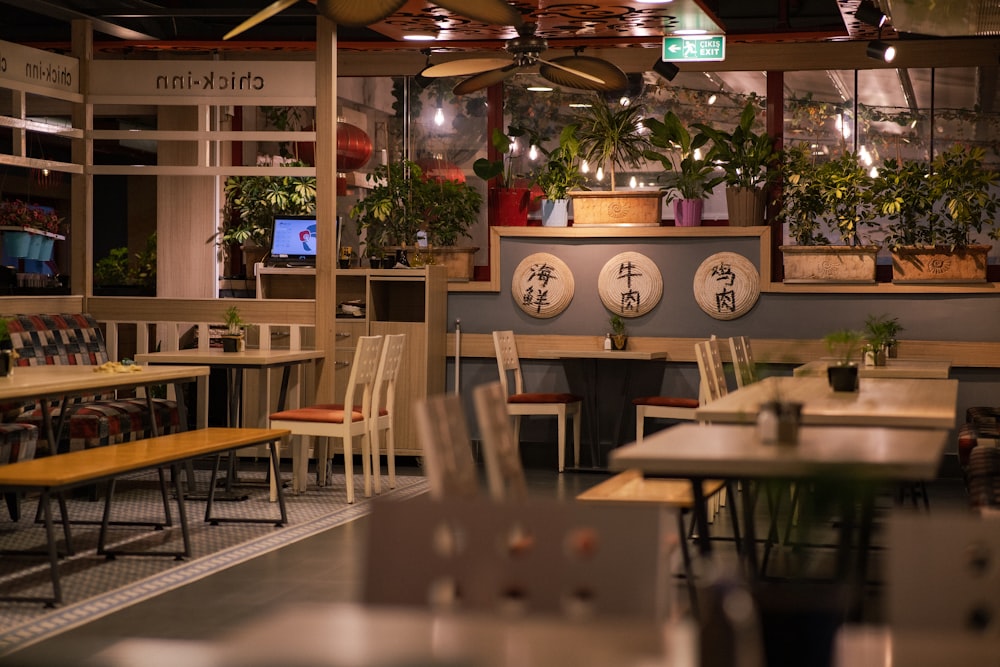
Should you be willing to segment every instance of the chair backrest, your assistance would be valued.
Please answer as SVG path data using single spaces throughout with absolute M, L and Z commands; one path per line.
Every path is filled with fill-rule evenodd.
M 500 381 L 477 386 L 473 392 L 475 409 L 482 442 L 487 482 L 490 496 L 494 501 L 516 500 L 520 501 L 527 497 L 527 488 L 524 471 L 519 455 L 518 443 L 515 439 L 506 405 L 506 397 Z
M 505 396 L 524 393 L 523 378 L 513 330 L 493 331 L 493 337 L 501 383 Z M 510 376 L 513 376 L 513 392 L 510 384 Z
M 715 338 L 695 344 L 695 352 L 701 380 L 699 401 L 703 404 L 716 400 L 727 394 L 728 388 L 718 347 L 718 342 Z
M 357 339 L 357 344 L 345 393 L 344 404 L 344 422 L 349 424 L 352 420 L 352 407 L 359 406 L 363 415 L 370 415 L 375 381 L 379 364 L 383 340 L 383 336 L 362 336 Z M 358 395 L 359 391 L 361 399 L 358 403 Z
M 437 501 L 421 496 L 405 501 L 375 500 L 369 518 L 368 549 L 362 599 L 368 604 L 406 605 L 443 610 L 494 612 L 506 615 L 547 614 L 574 618 L 600 616 L 663 619 L 669 611 L 671 582 L 666 564 L 676 543 L 676 516 L 671 511 L 653 507 L 603 507 L 560 501 L 553 498 L 532 498 L 522 503 L 497 503 L 485 498 Z
M 743 336 L 739 336 L 729 338 L 730 349 L 738 388 L 757 382 L 759 378 L 758 377 L 749 339 Z
M 463 408 L 460 396 L 453 394 L 437 394 L 414 403 L 414 414 L 418 436 L 424 456 L 425 470 L 432 498 L 470 498 L 479 495 L 479 483 Z
M 1000 517 L 979 516 L 965 512 L 935 512 L 931 515 L 895 512 L 889 518 L 886 537 L 886 602 L 887 620 L 892 628 L 915 632 L 954 633 L 960 636 L 989 638 L 992 642 L 1000 638 Z
M 406 334 L 385 335 L 381 356 L 376 375 L 373 394 L 372 415 L 377 417 L 380 410 L 384 407 L 391 415 L 394 409 L 396 385 L 402 363 L 403 351 L 405 346 Z

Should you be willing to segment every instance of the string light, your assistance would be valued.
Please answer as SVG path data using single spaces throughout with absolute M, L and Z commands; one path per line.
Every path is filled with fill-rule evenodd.
M 536 160 L 538 156 L 538 149 L 536 145 L 532 144 L 529 149 L 528 156 L 529 160 Z
M 598 167 L 597 171 L 595 176 L 598 181 L 603 181 L 604 174 L 603 169 L 602 167 Z
M 637 177 L 633 176 L 630 179 L 629 184 L 630 188 L 635 189 L 638 187 L 638 183 L 636 178 Z
M 435 113 L 434 118 L 434 123 L 439 127 L 444 124 L 444 115 L 442 107 L 438 107 Z
M 709 105 L 713 105 L 716 103 L 717 99 L 717 95 L 713 92 L 708 99 L 708 103 Z
M 590 169 L 589 164 L 587 160 L 582 160 L 580 168 L 580 171 L 585 174 L 589 173 Z

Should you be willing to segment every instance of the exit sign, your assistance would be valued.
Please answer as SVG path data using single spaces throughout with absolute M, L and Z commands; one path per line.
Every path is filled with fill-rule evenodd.
M 725 57 L 725 37 L 721 35 L 709 36 L 664 37 L 662 59 L 664 61 L 686 62 L 703 61 L 723 61 Z

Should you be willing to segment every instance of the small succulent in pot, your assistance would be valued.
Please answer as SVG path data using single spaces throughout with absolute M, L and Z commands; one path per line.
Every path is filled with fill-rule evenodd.
M 628 337 L 624 318 L 617 314 L 613 314 L 609 321 L 612 331 L 611 337 L 613 345 L 613 349 L 620 351 L 626 349 Z

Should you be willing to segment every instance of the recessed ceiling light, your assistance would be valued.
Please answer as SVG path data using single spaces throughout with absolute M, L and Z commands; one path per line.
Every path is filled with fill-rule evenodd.
M 403 35 L 403 39 L 409 41 L 432 41 L 436 39 L 435 35 L 415 33 Z
M 525 89 L 532 92 L 551 92 L 554 88 L 547 86 L 529 86 Z
M 639 4 L 668 4 L 674 1 L 672 0 L 635 0 Z
M 687 35 L 701 35 L 709 33 L 707 29 L 679 29 L 673 31 L 672 34 L 680 36 Z
M 591 108 L 593 104 L 587 103 L 570 103 L 569 102 L 568 107 L 573 108 Z

